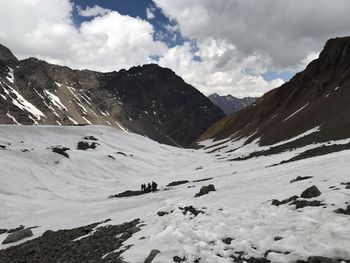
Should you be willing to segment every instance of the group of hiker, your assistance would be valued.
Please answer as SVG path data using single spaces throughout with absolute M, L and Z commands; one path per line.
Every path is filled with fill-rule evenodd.
M 141 186 L 141 191 L 146 192 L 144 193 L 151 192 L 156 192 L 158 189 L 157 190 L 158 184 L 153 181 L 151 182 L 153 183 L 143 184 Z

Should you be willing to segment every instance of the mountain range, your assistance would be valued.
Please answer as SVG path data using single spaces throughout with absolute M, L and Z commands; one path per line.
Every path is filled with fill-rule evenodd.
M 222 96 L 221 96 L 216 93 L 211 94 L 207 97 L 217 106 L 222 109 L 225 114 L 228 115 L 233 114 L 231 113 L 237 112 L 250 105 L 255 102 L 257 98 L 251 97 L 238 98 L 233 96 L 230 94 Z
M 129 69 L 116 72 L 103 73 L 86 70 L 75 70 L 65 67 L 49 64 L 44 61 L 33 58 L 18 61 L 8 48 L 0 45 L 0 102 L 2 106 L 0 110 L 0 124 L 17 124 L 30 125 L 34 124 L 55 125 L 81 125 L 94 124 L 110 126 L 140 134 L 162 143 L 187 147 L 203 132 L 215 122 L 225 116 L 221 110 L 210 102 L 210 100 L 192 86 L 186 83 L 170 69 L 162 68 L 155 64 L 134 67 Z

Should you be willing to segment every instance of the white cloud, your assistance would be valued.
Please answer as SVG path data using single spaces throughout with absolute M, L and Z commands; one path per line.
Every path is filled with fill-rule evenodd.
M 18 0 L 0 1 L 0 10 L 7 10 L 0 17 L 0 42 L 8 47 L 20 58 L 35 56 L 49 62 L 81 69 L 85 68 L 102 71 L 111 71 L 151 62 L 150 57 L 156 55 L 160 57 L 159 64 L 172 69 L 188 82 L 206 94 L 216 92 L 220 94 L 231 93 L 236 96 L 258 96 L 269 90 L 282 84 L 282 80 L 265 81 L 260 75 L 269 70 L 301 69 L 318 54 L 324 43 L 329 37 L 350 34 L 350 23 L 347 10 L 348 0 L 307 0 L 284 1 L 272 0 L 222 0 L 218 1 L 206 0 L 153 0 L 156 5 L 161 8 L 166 16 L 178 23 L 165 26 L 169 33 L 155 32 L 150 22 L 96 6 L 77 9 L 81 16 L 90 17 L 90 21 L 85 22 L 79 26 L 75 25 L 72 17 L 73 5 L 70 0 Z M 190 42 L 169 49 L 164 42 L 169 36 L 176 38 L 176 31 L 180 31 L 184 37 L 196 40 L 199 50 L 194 53 Z M 156 18 L 154 6 L 150 6 L 146 11 L 147 19 L 153 22 Z M 201 60 L 193 59 L 194 55 L 199 56 Z
M 79 6 L 77 6 L 78 12 L 80 16 L 84 17 L 88 17 L 103 16 L 107 14 L 112 11 L 110 9 L 106 9 L 96 5 L 92 7 L 87 6 L 85 9 L 81 9 L 81 7 Z
M 160 58 L 159 64 L 162 66 L 172 68 L 175 72 L 181 76 L 187 81 L 207 95 L 215 92 L 219 94 L 226 94 L 230 93 L 238 97 L 253 96 L 260 96 L 271 89 L 279 86 L 283 84 L 283 80 L 279 79 L 269 82 L 265 81 L 261 76 L 255 76 L 245 73 L 245 69 L 253 66 L 256 61 L 256 57 L 247 57 L 238 63 L 231 60 L 226 60 L 227 54 L 234 57 L 236 51 L 234 46 L 224 41 L 217 41 L 209 38 L 206 42 L 199 45 L 199 51 L 195 54 L 203 59 L 199 61 L 193 60 L 192 46 L 187 41 L 184 45 L 171 48 L 164 56 Z
M 271 69 L 281 70 L 286 69 L 297 69 L 303 59 L 307 58 L 312 53 L 319 52 L 326 40 L 332 37 L 350 35 L 350 20 L 348 14 L 349 0 L 310 0 L 306 1 L 302 0 L 285 1 L 273 0 L 222 0 L 218 1 L 206 0 L 152 0 L 169 17 L 177 21 L 182 34 L 187 37 L 196 39 L 201 43 L 209 37 L 219 40 L 224 40 L 234 45 L 237 49 L 237 56 L 244 57 L 258 54 L 263 59 L 258 62 Z
M 149 7 L 147 8 L 146 9 L 146 16 L 148 20 L 154 19 L 155 18 L 154 11 L 155 11 L 153 7 Z
M 52 0 L 48 1 L 32 0 L 13 0 L 9 1 L 0 1 L 0 10 L 9 10 L 0 16 L 0 23 L 7 26 L 0 27 L 0 42 L 10 48 L 18 57 L 23 58 L 34 56 L 55 63 L 70 66 L 74 68 L 86 68 L 94 70 L 107 71 L 116 70 L 150 62 L 149 57 L 153 55 L 162 55 L 167 49 L 165 43 L 153 40 L 154 29 L 150 23 L 139 18 L 122 15 L 114 11 L 110 11 L 95 17 L 90 21 L 85 22 L 79 27 L 75 26 L 72 19 L 72 3 L 68 0 Z M 98 8 L 85 9 L 91 15 L 97 15 Z

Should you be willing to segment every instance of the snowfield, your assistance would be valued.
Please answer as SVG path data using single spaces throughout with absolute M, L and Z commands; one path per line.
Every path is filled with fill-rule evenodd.
M 346 189 L 346 183 L 350 182 L 350 151 L 343 151 L 280 165 L 273 166 L 300 153 L 301 149 L 240 161 L 228 161 L 233 158 L 248 154 L 259 149 L 257 141 L 243 146 L 245 139 L 238 141 L 222 141 L 220 146 L 210 147 L 218 143 L 210 140 L 201 143 L 206 147 L 199 150 L 184 149 L 163 145 L 141 136 L 104 126 L 0 126 L 0 146 L 0 228 L 11 229 L 23 224 L 27 227 L 40 226 L 32 229 L 34 236 L 12 244 L 0 245 L 1 250 L 41 236 L 45 231 L 72 228 L 110 219 L 109 224 L 119 224 L 139 217 L 145 225 L 123 245 L 134 245 L 121 254 L 126 262 L 143 262 L 152 249 L 157 249 L 161 251 L 152 262 L 160 263 L 173 262 L 173 256 L 185 258 L 185 262 L 234 262 L 232 258 L 243 252 L 245 258 L 263 258 L 278 263 L 305 260 L 311 256 L 320 256 L 350 260 L 350 215 L 335 213 L 335 209 L 346 208 L 350 199 L 350 189 Z M 273 199 L 282 200 L 301 193 L 314 184 L 321 192 L 320 196 L 308 200 L 320 200 L 324 205 L 297 209 L 293 205 L 286 204 L 278 206 L 270 205 Z M 128 190 L 139 190 L 141 184 L 156 181 L 161 191 L 132 197 L 114 198 L 107 197 Z M 213 183 L 217 191 L 198 197 L 194 197 L 201 187 Z M 77 144 L 81 141 L 96 142 L 96 149 L 78 150 Z M 191 205 L 202 212 L 195 216 L 178 209 Z M 58 146 L 67 147 L 68 158 L 51 150 Z M 191 182 L 173 187 L 166 187 L 169 182 L 187 180 Z M 298 176 L 311 176 L 313 178 L 289 183 Z M 0 243 L 6 238 L 7 234 L 0 234 Z M 92 135 L 96 141 L 83 138 Z M 159 211 L 168 212 L 163 216 L 158 216 Z M 213 178 L 199 183 L 192 181 Z M 317 145 L 310 145 L 302 150 L 309 149 Z M 309 132 L 318 132 L 317 127 Z M 222 242 L 228 238 L 233 238 L 228 242 Z

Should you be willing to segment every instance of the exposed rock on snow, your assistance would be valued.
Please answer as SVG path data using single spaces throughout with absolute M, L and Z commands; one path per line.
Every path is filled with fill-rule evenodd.
M 77 149 L 80 150 L 95 149 L 97 145 L 97 143 L 93 142 L 92 143 L 83 141 L 79 141 L 81 142 L 78 142 Z
M 350 205 L 348 205 L 346 209 L 340 208 L 334 211 L 336 213 L 341 214 L 350 215 Z
M 162 252 L 161 251 L 156 249 L 153 249 L 145 260 L 144 263 L 151 263 L 158 254 Z
M 301 195 L 302 198 L 310 198 L 317 197 L 321 195 L 321 193 L 318 188 L 314 185 L 310 187 L 302 192 Z
M 120 263 L 124 262 L 120 256 L 122 252 L 131 247 L 123 246 L 124 242 L 140 229 L 137 225 L 140 223 L 140 219 L 138 219 L 118 225 L 108 225 L 106 219 L 105 221 L 67 230 L 52 231 L 48 230 L 42 236 L 19 245 L 2 250 L 0 250 L 0 263 L 17 262 L 37 263 L 38 262 L 94 262 L 98 263 L 107 262 Z M 26 229 L 19 232 L 28 231 Z M 16 232 L 10 235 L 18 233 Z M 126 233 L 128 235 L 122 235 Z
M 175 181 L 168 184 L 167 187 L 176 186 L 183 184 L 186 184 L 190 182 L 187 180 L 181 180 L 179 181 Z
M 312 178 L 312 176 L 297 176 L 296 178 L 291 180 L 290 183 L 293 183 L 299 181 L 306 180 Z
M 24 229 L 12 233 L 8 235 L 4 241 L 1 243 L 4 244 L 13 243 L 21 240 L 25 238 L 33 236 L 33 234 L 31 230 L 29 229 Z
M 67 147 L 57 146 L 55 147 L 50 148 L 52 149 L 52 152 L 62 155 L 67 158 L 69 159 L 69 155 L 65 152 L 71 149 Z
M 216 191 L 215 186 L 212 184 L 207 185 L 209 186 L 202 186 L 199 193 L 196 194 L 195 197 L 199 197 L 203 195 L 207 194 L 212 191 Z

